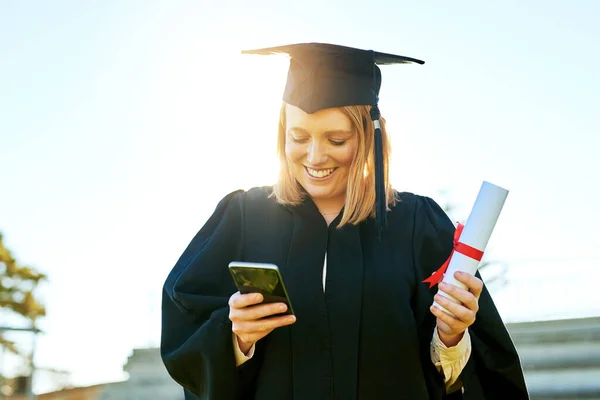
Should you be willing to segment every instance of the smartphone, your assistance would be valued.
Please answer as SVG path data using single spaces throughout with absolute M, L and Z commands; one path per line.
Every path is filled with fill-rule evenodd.
M 292 315 L 294 314 L 289 297 L 278 267 L 275 264 L 242 262 L 234 261 L 229 264 L 229 270 L 238 289 L 242 294 L 253 293 L 261 293 L 264 298 L 263 303 L 269 303 L 282 302 L 287 305 L 287 311 L 278 315 Z

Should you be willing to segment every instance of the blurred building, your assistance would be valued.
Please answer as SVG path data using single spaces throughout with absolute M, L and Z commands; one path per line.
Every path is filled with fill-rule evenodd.
M 519 352 L 525 373 L 526 382 L 532 399 L 600 399 L 600 317 L 506 324 Z
M 124 367 L 124 371 L 128 373 L 129 377 L 126 381 L 102 384 L 85 387 L 64 388 L 58 391 L 37 395 L 37 400 L 163 400 L 184 400 L 182 388 L 169 377 L 160 357 L 159 348 L 146 348 L 144 349 L 135 349 Z M 26 377 L 12 380 L 12 395 L 2 397 L 7 400 L 27 400 L 26 390 L 27 386 Z
M 99 399 L 105 385 L 92 385 L 94 386 L 71 388 L 66 388 L 55 392 L 37 395 L 36 400 L 94 400 Z M 28 396 L 21 392 L 17 392 L 11 396 L 4 397 L 4 399 L 11 400 L 28 400 Z
M 526 382 L 533 400 L 600 399 L 600 316 L 587 318 L 555 320 L 548 321 L 509 323 L 507 327 L 519 352 L 525 373 Z M 170 377 L 166 371 L 157 348 L 135 349 L 123 369 L 129 374 L 129 379 L 125 381 L 85 387 L 68 388 L 55 392 L 38 395 L 37 400 L 184 400 L 183 391 Z M 26 400 L 27 396 L 21 391 L 27 387 L 26 380 L 20 378 L 13 382 L 15 389 L 14 395 L 3 398 L 13 400 Z
M 494 300 L 505 321 L 521 357 L 528 387 L 533 399 L 600 399 L 600 290 L 594 290 L 595 281 L 594 276 L 600 269 L 599 259 L 532 260 L 520 263 L 512 262 L 504 277 L 504 284 L 493 292 Z
M 165 400 L 184 400 L 183 389 L 171 379 L 162 362 L 158 348 L 147 348 L 145 349 L 136 349 L 130 357 L 124 369 L 129 375 L 129 379 L 123 382 L 107 384 L 97 400 L 146 400 L 150 399 Z

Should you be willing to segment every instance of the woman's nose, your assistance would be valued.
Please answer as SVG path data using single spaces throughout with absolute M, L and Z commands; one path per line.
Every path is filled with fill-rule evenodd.
M 312 141 L 309 147 L 307 156 L 307 160 L 311 165 L 316 166 L 320 164 L 325 163 L 327 159 L 326 153 L 323 147 L 316 141 Z

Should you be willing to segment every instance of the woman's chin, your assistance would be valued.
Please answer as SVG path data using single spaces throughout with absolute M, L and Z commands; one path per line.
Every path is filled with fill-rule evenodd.
M 326 199 L 330 197 L 327 193 L 320 190 L 314 191 L 309 189 L 307 192 L 309 195 L 313 200 Z
M 345 193 L 337 193 L 337 191 L 332 188 L 322 187 L 316 187 L 309 184 L 302 185 L 308 194 L 313 200 L 328 199 L 332 199 L 338 197 L 343 197 Z

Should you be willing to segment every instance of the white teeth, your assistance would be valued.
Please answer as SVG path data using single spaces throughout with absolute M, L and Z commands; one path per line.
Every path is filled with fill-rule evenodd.
M 334 168 L 323 170 L 319 170 L 319 171 L 311 169 L 307 167 L 307 170 L 311 176 L 321 178 L 330 175 L 334 170 Z

